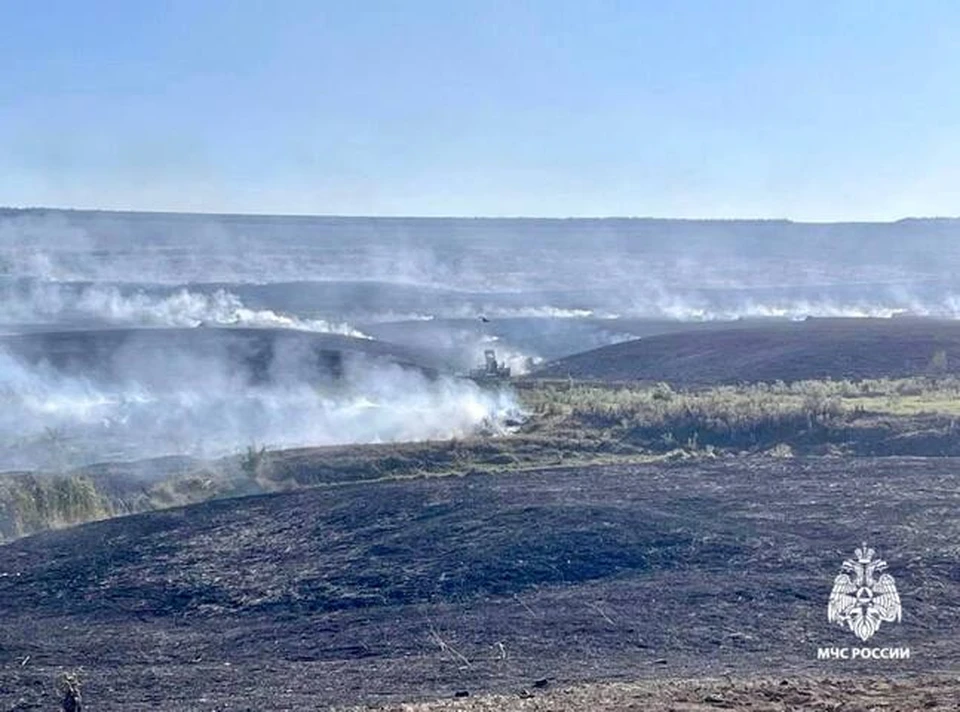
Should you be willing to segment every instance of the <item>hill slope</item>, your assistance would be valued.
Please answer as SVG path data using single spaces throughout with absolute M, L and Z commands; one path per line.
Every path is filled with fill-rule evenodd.
M 316 366 L 318 370 L 336 372 L 344 358 L 369 358 L 429 370 L 428 357 L 401 346 L 381 341 L 334 334 L 263 328 L 126 328 L 50 331 L 0 336 L 0 348 L 30 364 L 46 363 L 63 372 L 115 379 L 118 366 L 133 373 L 140 362 L 154 363 L 149 357 L 206 359 L 223 361 L 256 377 L 263 377 L 282 359 L 294 359 Z
M 697 465 L 559 468 L 506 476 L 471 476 L 337 487 L 217 502 L 100 522 L 23 539 L 0 548 L 0 709 L 50 709 L 50 683 L 58 669 L 84 667 L 87 703 L 96 710 L 315 709 L 330 705 L 451 696 L 459 690 L 517 693 L 545 677 L 550 685 L 597 680 L 731 675 L 915 675 L 953 670 L 960 651 L 960 592 L 955 577 L 960 461 L 895 459 L 831 460 L 735 460 Z M 878 668 L 874 662 L 817 663 L 816 647 L 854 645 L 856 638 L 826 621 L 826 600 L 840 564 L 865 537 L 880 550 L 902 590 L 903 624 L 883 624 L 876 644 L 913 647 L 913 658 Z
M 636 380 L 663 381 L 678 385 L 711 385 L 727 383 L 785 380 L 905 377 L 935 373 L 960 373 L 960 322 L 907 318 L 890 319 L 809 319 L 803 322 L 772 322 L 763 326 L 747 325 L 721 330 L 695 331 L 659 335 L 613 345 L 567 357 L 548 364 L 533 374 L 539 377 L 626 381 Z

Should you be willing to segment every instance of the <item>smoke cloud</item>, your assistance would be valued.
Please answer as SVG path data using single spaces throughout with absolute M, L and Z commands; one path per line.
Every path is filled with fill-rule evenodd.
M 519 408 L 510 393 L 483 390 L 471 381 L 449 377 L 431 378 L 414 369 L 360 356 L 347 359 L 337 377 L 321 373 L 296 349 L 277 353 L 265 377 L 253 378 L 249 371 L 237 367 L 234 354 L 210 352 L 202 354 L 177 349 L 158 352 L 124 349 L 96 377 L 67 373 L 45 364 L 31 364 L 0 350 L 0 469 L 60 467 L 102 461 L 136 459 L 171 454 L 215 457 L 235 452 L 255 443 L 273 448 L 440 439 L 471 434 L 481 427 L 495 430 Z
M 238 296 L 222 288 L 208 294 L 183 288 L 167 295 L 154 295 L 141 290 L 129 292 L 112 285 L 90 285 L 82 286 L 30 280 L 17 282 L 0 287 L 3 298 L 0 308 L 0 324 L 69 324 L 75 321 L 131 326 L 168 327 L 229 326 L 293 329 L 321 333 L 333 333 L 363 338 L 369 338 L 360 331 L 346 324 L 319 319 L 305 319 L 268 309 L 248 308 Z
M 635 220 L 446 220 L 208 216 L 0 210 L 0 328 L 11 334 L 32 331 L 90 331 L 108 328 L 164 330 L 192 328 L 190 334 L 254 328 L 278 333 L 303 332 L 365 344 L 369 355 L 396 343 L 428 354 L 454 374 L 479 366 L 488 347 L 516 373 L 524 373 L 540 361 L 693 323 L 762 318 L 935 316 L 960 319 L 960 296 L 954 276 L 960 269 L 960 221 L 908 221 L 885 225 L 802 225 L 784 221 L 726 222 Z M 72 463 L 176 453 L 215 457 L 258 443 L 274 447 L 452 437 L 499 421 L 516 405 L 508 395 L 488 392 L 453 376 L 432 377 L 384 358 L 349 358 L 336 378 L 317 371 L 315 359 L 295 349 L 277 352 L 264 375 L 239 366 L 236 344 L 202 352 L 181 347 L 174 339 L 149 349 L 122 349 L 101 363 L 70 370 L 52 358 L 28 358 L 11 348 L 0 353 L 0 467 L 52 466 L 51 456 Z

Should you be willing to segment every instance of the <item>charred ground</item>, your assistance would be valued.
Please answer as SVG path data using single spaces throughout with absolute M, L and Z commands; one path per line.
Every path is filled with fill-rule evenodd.
M 114 519 L 22 538 L 0 547 L 0 710 L 52 709 L 57 674 L 80 668 L 88 705 L 100 710 L 309 709 L 422 700 L 429 710 L 462 692 L 472 700 L 449 702 L 451 709 L 735 708 L 749 703 L 758 709 L 911 709 L 952 704 L 960 654 L 960 549 L 960 473 L 956 429 L 960 388 L 949 328 L 898 320 L 851 331 L 843 323 L 813 322 L 751 332 L 712 333 L 717 353 L 698 341 L 676 372 L 680 381 L 653 372 L 631 352 L 667 338 L 691 345 L 697 334 L 656 337 L 603 352 L 590 379 L 674 381 L 674 385 L 529 381 L 518 385 L 531 419 L 512 437 L 266 452 L 252 447 L 245 455 L 210 463 L 183 458 L 92 466 L 68 474 L 14 474 L 0 480 L 4 538 L 102 516 Z M 883 626 L 871 644 L 911 648 L 910 660 L 862 663 L 817 662 L 817 647 L 858 645 L 852 634 L 826 622 L 826 598 L 841 561 L 865 540 L 889 562 L 903 601 L 903 622 Z M 728 360 L 738 360 L 736 381 L 784 380 L 804 383 L 725 386 Z M 817 370 L 832 353 L 846 353 L 832 373 Z M 29 509 L 37 517 L 24 529 L 22 514 Z
M 567 378 L 603 381 L 663 381 L 675 386 L 706 386 L 735 383 L 835 379 L 892 378 L 960 373 L 960 322 L 918 318 L 903 317 L 890 319 L 810 319 L 800 322 L 771 321 L 763 326 L 748 322 L 725 329 L 696 330 L 656 335 L 573 355 L 548 364 L 535 373 L 540 378 Z
M 516 694 L 537 687 L 603 680 L 772 674 L 780 676 L 879 675 L 907 679 L 923 674 L 955 673 L 960 655 L 960 573 L 956 511 L 960 505 L 960 461 L 953 459 L 730 458 L 709 463 L 603 466 L 346 485 L 216 502 L 106 521 L 38 535 L 0 547 L 0 664 L 0 704 L 5 709 L 49 709 L 53 680 L 58 670 L 83 668 L 87 699 L 97 709 L 297 709 L 453 696 L 458 691 Z M 901 625 L 884 625 L 874 643 L 912 648 L 910 661 L 860 664 L 817 663 L 816 647 L 854 645 L 854 636 L 826 622 L 825 600 L 840 563 L 865 539 L 878 549 L 898 580 L 905 613 Z

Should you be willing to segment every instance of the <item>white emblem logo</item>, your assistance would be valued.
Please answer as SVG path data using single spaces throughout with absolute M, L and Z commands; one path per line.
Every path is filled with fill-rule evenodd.
M 866 641 L 874 635 L 882 622 L 901 622 L 901 605 L 893 577 L 885 571 L 887 567 L 886 561 L 874 557 L 876 552 L 865 545 L 855 550 L 855 558 L 843 561 L 841 572 L 835 579 L 828 606 L 828 620 L 841 626 L 847 626 L 861 641 Z

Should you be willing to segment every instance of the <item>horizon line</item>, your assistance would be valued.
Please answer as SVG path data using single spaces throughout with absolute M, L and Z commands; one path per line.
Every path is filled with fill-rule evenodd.
M 49 206 L 0 206 L 0 214 L 7 212 L 51 212 L 102 213 L 122 215 L 165 215 L 230 218 L 295 218 L 395 220 L 502 220 L 535 221 L 539 220 L 572 221 L 634 220 L 640 221 L 687 222 L 756 222 L 825 225 L 893 224 L 912 221 L 960 221 L 960 216 L 905 216 L 887 220 L 872 219 L 818 220 L 781 217 L 670 217 L 647 215 L 583 215 L 561 216 L 525 215 L 426 215 L 317 213 L 295 212 L 284 213 L 264 212 L 237 212 L 155 209 L 77 207 Z

